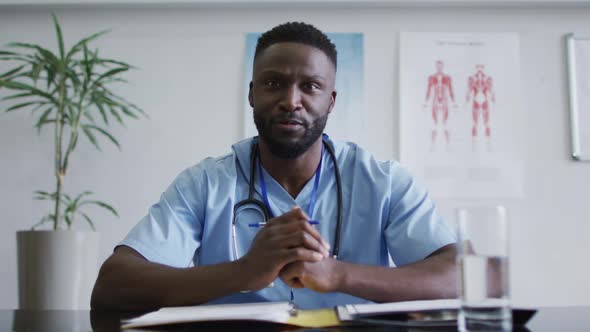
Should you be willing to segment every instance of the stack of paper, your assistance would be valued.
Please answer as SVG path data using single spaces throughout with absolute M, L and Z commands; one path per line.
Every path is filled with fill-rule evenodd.
M 146 314 L 142 316 L 124 321 L 122 325 L 122 329 L 150 326 L 209 321 L 257 321 L 291 325 L 303 327 L 322 327 L 335 326 L 339 325 L 339 321 L 333 309 L 309 310 L 299 310 L 295 316 L 290 315 L 290 306 L 288 302 L 278 302 L 276 303 L 257 303 L 239 304 L 207 305 L 163 308 L 157 311 Z
M 440 300 L 432 300 L 416 301 L 398 302 L 375 304 L 359 304 L 342 306 L 337 308 L 339 316 L 341 320 L 349 320 L 356 317 L 368 315 L 377 315 L 381 313 L 389 313 L 387 314 L 400 313 L 417 312 L 439 310 L 455 310 L 460 308 L 460 302 L 456 299 L 444 299 Z

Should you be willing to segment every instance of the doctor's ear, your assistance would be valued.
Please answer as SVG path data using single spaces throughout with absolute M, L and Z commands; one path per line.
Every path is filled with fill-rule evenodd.
M 337 93 L 336 91 L 332 91 L 330 99 L 330 103 L 328 111 L 328 113 L 331 113 L 335 105 Z
M 250 81 L 249 86 L 248 100 L 251 107 L 254 107 L 253 94 L 252 90 L 253 88 L 253 83 L 251 82 Z

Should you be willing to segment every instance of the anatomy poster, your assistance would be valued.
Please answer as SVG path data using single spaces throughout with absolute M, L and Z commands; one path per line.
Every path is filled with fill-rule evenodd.
M 328 37 L 336 46 L 338 59 L 336 81 L 336 87 L 337 95 L 335 107 L 329 117 L 325 132 L 332 138 L 348 141 L 353 141 L 362 145 L 366 144 L 366 121 L 364 97 L 364 66 L 363 33 L 327 33 Z M 247 33 L 246 38 L 246 49 L 244 87 L 245 91 L 243 111 L 244 137 L 250 137 L 258 134 L 253 120 L 252 109 L 247 100 L 249 84 L 252 78 L 252 66 L 255 48 L 259 33 Z
M 521 89 L 519 44 L 517 34 L 481 34 L 401 33 L 400 38 L 400 141 L 401 161 L 420 179 L 424 182 L 434 196 L 448 198 L 490 198 L 519 197 L 523 195 L 523 157 L 522 132 L 525 128 Z

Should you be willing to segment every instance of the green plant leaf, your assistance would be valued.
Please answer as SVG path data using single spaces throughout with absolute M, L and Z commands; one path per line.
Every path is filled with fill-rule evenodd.
M 79 78 L 80 74 L 69 68 L 65 70 L 65 74 L 68 79 L 69 78 L 72 83 L 72 87 L 77 90 L 82 84 Z
M 137 119 L 139 118 L 136 114 L 132 113 L 127 107 L 123 106 L 121 106 L 120 109 L 121 109 L 123 113 L 132 118 Z
M 35 83 L 36 83 L 39 78 L 41 72 L 44 67 L 44 65 L 38 63 L 33 65 L 33 68 L 31 72 L 31 77 Z
M 83 125 L 84 128 L 96 130 L 97 131 L 108 138 L 112 143 L 116 145 L 119 150 L 120 150 L 120 145 L 119 143 L 112 135 L 102 128 L 92 125 Z
M 38 190 L 33 193 L 38 196 L 35 196 L 35 199 L 40 200 L 48 200 L 54 199 L 52 195 L 55 195 L 48 192 Z
M 31 109 L 31 113 L 33 114 L 38 110 L 42 108 L 43 106 L 47 104 L 48 103 L 41 103 Z
M 70 215 L 76 212 L 77 206 L 72 202 L 70 202 L 66 204 L 66 207 L 64 211 L 64 215 L 66 216 L 70 214 Z
M 113 69 L 112 69 L 100 75 L 93 83 L 94 84 L 96 84 L 102 81 L 102 80 L 129 70 L 129 67 L 121 67 Z
M 11 43 L 7 45 L 10 47 L 15 47 L 28 49 L 32 49 L 38 51 L 40 56 L 42 56 L 41 59 L 57 68 L 59 68 L 59 66 L 60 62 L 57 56 L 52 52 L 38 45 L 26 43 L 16 42 L 18 43 Z
M 31 64 L 35 63 L 35 57 L 28 54 L 23 54 L 15 52 L 0 51 L 0 60 L 17 61 L 22 63 Z
M 6 81 L 2 81 L 0 84 L 1 85 L 7 88 L 14 90 L 23 90 L 48 99 L 52 102 L 56 102 L 55 101 L 51 95 L 44 92 L 30 85 L 18 82 Z
M 82 129 L 84 133 L 91 143 L 100 151 L 102 151 L 94 135 L 91 131 L 90 129 L 86 128 L 86 126 L 82 126 Z
M 73 127 L 75 125 L 74 122 L 76 121 L 77 115 L 77 111 L 72 104 L 68 103 L 67 105 L 67 109 L 69 113 L 68 115 L 69 125 Z
M 123 126 L 125 126 L 125 125 L 122 118 L 116 110 L 116 109 L 109 104 L 108 108 L 109 108 L 110 113 L 116 118 L 117 122 Z
M 15 68 L 4 73 L 0 74 L 0 78 L 7 78 L 17 73 L 25 67 L 25 65 L 21 65 L 21 66 Z
M 136 105 L 127 101 L 127 100 L 109 91 L 108 94 L 117 104 L 124 105 L 129 108 L 131 108 L 142 114 L 144 117 L 149 118 L 149 116 L 140 108 Z
M 8 51 L 0 51 L 0 56 L 13 55 L 21 56 L 21 54 L 19 53 Z
M 73 214 L 77 213 L 78 208 L 80 205 L 80 200 L 85 196 L 87 196 L 92 194 L 93 193 L 89 191 L 85 191 L 77 196 L 74 200 L 70 200 L 67 209 L 66 207 L 66 212 L 72 213 Z
M 119 216 L 116 210 L 110 205 L 101 201 L 93 200 L 88 200 L 90 201 L 85 201 L 80 204 L 80 206 L 85 205 L 89 205 L 87 204 L 93 205 L 97 205 L 103 208 L 108 210 L 113 214 L 118 217 L 120 217 Z
M 51 85 L 51 83 L 55 83 L 54 80 L 56 76 L 56 71 L 52 68 L 49 66 L 45 66 L 45 68 L 47 75 L 47 80 L 46 78 L 47 86 L 46 86 L 48 90 Z M 56 84 L 55 84 L 56 86 L 58 85 Z
M 73 139 L 73 141 L 71 149 L 72 151 L 76 148 L 78 140 L 79 135 L 75 135 Z
M 47 222 L 51 221 L 55 218 L 53 214 L 49 214 L 44 216 L 43 216 L 39 222 L 31 227 L 32 231 L 33 230 L 37 227 Z
M 1 99 L 0 100 L 4 100 L 17 99 L 27 97 L 31 97 L 36 95 L 34 93 L 26 92 L 24 93 L 20 93 L 4 97 Z
M 124 83 L 128 84 L 129 82 L 128 80 L 121 78 L 116 77 L 113 77 L 106 79 L 102 81 L 101 86 L 104 85 L 111 83 L 117 82 L 118 83 Z
M 102 65 L 104 66 L 113 65 L 118 65 L 123 67 L 127 67 L 131 69 L 136 69 L 136 67 L 132 66 L 127 63 L 110 59 L 97 59 L 97 63 Z
M 85 196 L 91 195 L 94 193 L 90 191 L 85 191 L 80 194 L 73 200 L 73 204 L 77 206 L 80 200 Z
M 56 16 L 52 12 L 52 17 L 54 25 L 56 32 L 60 54 L 60 58 L 64 60 L 65 55 L 64 44 L 63 38 L 62 31 Z
M 91 64 L 89 60 L 88 53 L 88 49 L 86 44 L 84 44 L 83 51 L 83 56 L 84 62 L 83 60 L 83 65 L 85 72 L 87 80 L 88 80 L 91 78 L 92 74 L 91 68 L 92 68 Z
M 80 212 L 82 213 L 80 213 L 90 226 L 93 231 L 96 231 L 96 229 L 94 225 L 94 224 L 90 218 L 87 214 Z
M 72 200 L 70 196 L 68 194 L 64 193 L 62 195 L 64 199 L 65 202 L 69 204 L 69 202 L 73 201 Z
M 105 124 L 108 125 L 109 123 L 108 118 L 104 109 L 103 105 L 100 103 L 95 103 L 95 104 L 101 115 Z
M 31 105 L 38 104 L 45 104 L 44 102 L 34 101 L 30 102 L 27 102 L 14 105 L 5 110 L 7 111 L 5 112 L 9 112 L 17 110 Z
M 14 56 L 0 56 L 0 60 L 5 61 L 12 61 L 23 62 L 27 64 L 33 64 L 35 63 L 33 60 L 26 58 Z
M 81 50 L 82 50 L 83 46 L 88 44 L 91 41 L 111 31 L 110 30 L 109 28 L 108 30 L 104 30 L 91 35 L 88 37 L 84 38 L 79 41 L 71 48 L 66 56 L 67 61 L 68 60 L 74 55 Z
M 70 229 L 71 225 L 73 221 L 71 217 L 67 214 L 64 213 L 64 219 L 66 223 L 68 229 Z
M 89 123 L 94 124 L 97 122 L 95 120 L 91 113 L 87 110 L 86 110 L 82 112 L 83 117 L 89 121 Z

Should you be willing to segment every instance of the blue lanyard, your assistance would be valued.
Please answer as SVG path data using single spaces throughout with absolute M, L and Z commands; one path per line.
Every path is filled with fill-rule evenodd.
M 323 143 L 321 152 L 320 161 L 316 170 L 315 175 L 314 184 L 311 195 L 307 214 L 310 219 L 312 216 L 315 205 L 321 172 L 321 168 L 324 150 Z M 268 198 L 264 177 L 260 160 L 259 158 L 258 167 L 260 180 L 260 184 L 262 196 L 270 217 L 270 218 L 274 218 L 274 214 L 272 212 Z M 290 294 L 290 302 L 293 307 L 294 305 L 294 293 L 291 287 Z
M 317 193 L 319 185 L 323 155 L 324 151 L 324 146 L 322 145 L 320 161 L 316 170 L 315 175 L 314 184 L 311 195 L 307 214 L 311 219 L 313 213 L 317 197 Z M 261 191 L 263 199 L 268 211 L 270 218 L 274 218 L 269 202 L 265 182 L 264 177 L 260 160 L 259 159 L 258 165 L 260 177 L 260 183 Z

